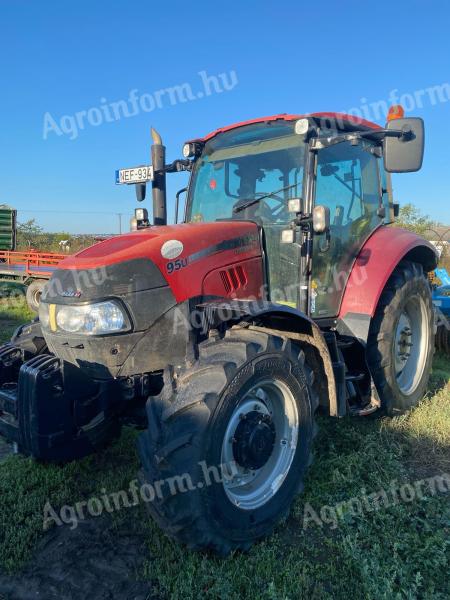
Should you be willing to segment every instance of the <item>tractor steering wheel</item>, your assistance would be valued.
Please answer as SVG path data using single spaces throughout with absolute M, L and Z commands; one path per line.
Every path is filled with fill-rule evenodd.
M 269 198 L 269 193 L 263 192 L 257 192 L 254 197 L 267 197 L 257 204 L 257 211 L 262 219 L 271 222 L 277 221 L 280 216 L 287 208 L 286 206 L 287 202 L 285 199 L 275 194 L 271 194 Z M 266 199 L 269 200 L 273 199 L 280 203 L 280 205 L 272 208 L 266 201 Z

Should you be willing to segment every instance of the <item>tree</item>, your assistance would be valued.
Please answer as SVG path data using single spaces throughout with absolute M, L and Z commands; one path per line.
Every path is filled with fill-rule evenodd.
M 60 242 L 66 239 L 69 243 L 68 252 L 73 253 L 92 245 L 96 242 L 95 236 L 84 234 L 72 235 L 66 232 L 45 232 L 43 228 L 37 224 L 36 219 L 32 219 L 17 225 L 17 246 L 18 250 L 23 251 L 36 250 L 42 252 L 66 253 L 66 250 L 61 247 Z
M 423 215 L 417 207 L 410 203 L 401 207 L 399 216 L 396 220 L 395 225 L 414 232 L 420 235 L 424 235 L 427 230 L 432 228 L 435 224 L 428 215 Z
M 39 247 L 40 243 L 42 243 L 42 237 L 45 230 L 37 224 L 35 219 L 31 219 L 23 223 L 19 223 L 17 226 L 17 245 L 20 250 L 24 250 L 35 249 Z

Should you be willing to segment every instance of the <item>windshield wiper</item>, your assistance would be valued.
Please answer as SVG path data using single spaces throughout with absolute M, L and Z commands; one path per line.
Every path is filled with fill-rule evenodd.
M 282 188 L 278 190 L 273 191 L 260 197 L 249 200 L 238 206 L 233 209 L 233 213 L 237 213 L 242 211 L 256 203 L 266 198 L 269 198 L 282 192 L 287 191 L 297 186 L 299 183 L 295 183 L 288 186 Z

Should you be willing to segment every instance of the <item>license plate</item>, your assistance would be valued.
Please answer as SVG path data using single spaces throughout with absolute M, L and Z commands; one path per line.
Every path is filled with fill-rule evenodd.
M 148 182 L 153 180 L 153 166 L 140 166 L 138 167 L 116 170 L 116 184 L 131 184 Z

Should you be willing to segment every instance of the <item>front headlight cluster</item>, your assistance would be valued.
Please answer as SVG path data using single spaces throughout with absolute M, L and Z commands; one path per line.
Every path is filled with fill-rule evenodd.
M 113 301 L 106 301 L 91 304 L 81 305 L 64 305 L 40 303 L 39 316 L 43 328 L 61 332 L 86 335 L 98 335 L 121 332 L 129 329 L 129 321 L 124 311 L 118 303 Z

